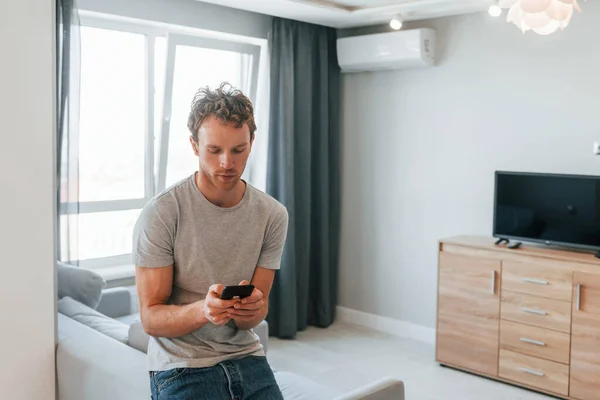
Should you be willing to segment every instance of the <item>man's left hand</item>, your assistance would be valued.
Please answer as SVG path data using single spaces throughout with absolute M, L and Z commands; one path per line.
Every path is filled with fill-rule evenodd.
M 233 308 L 229 308 L 229 314 L 234 321 L 253 321 L 261 316 L 265 305 L 265 301 L 263 293 L 259 289 L 255 288 L 249 297 L 242 299 L 240 303 L 235 304 Z M 239 285 L 248 285 L 249 281 L 243 280 Z

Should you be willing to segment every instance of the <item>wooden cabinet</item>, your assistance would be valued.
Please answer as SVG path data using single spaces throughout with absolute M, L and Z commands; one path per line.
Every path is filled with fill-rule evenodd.
M 581 400 L 600 400 L 600 261 L 590 253 L 565 251 L 525 245 L 518 249 L 511 250 L 504 245 L 495 245 L 491 238 L 459 237 L 441 241 L 439 250 L 436 360 L 441 364 L 457 368 L 566 399 Z
M 438 359 L 467 369 L 491 375 L 498 375 L 498 352 L 499 294 L 498 285 L 500 273 L 500 261 L 442 253 L 440 257 L 437 341 L 437 351 Z
M 575 398 L 584 400 L 600 398 L 600 274 L 592 274 L 575 272 L 573 282 L 572 337 L 570 383 L 570 395 Z

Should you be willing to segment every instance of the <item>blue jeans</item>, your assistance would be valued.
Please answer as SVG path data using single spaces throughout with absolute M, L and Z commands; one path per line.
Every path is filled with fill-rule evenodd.
M 249 356 L 241 359 L 226 361 L 210 368 L 180 368 L 164 371 L 150 372 L 151 391 L 153 400 L 283 400 L 282 394 L 275 380 L 274 375 L 265 357 Z

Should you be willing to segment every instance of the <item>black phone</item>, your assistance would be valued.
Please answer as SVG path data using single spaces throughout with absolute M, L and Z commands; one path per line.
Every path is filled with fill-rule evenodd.
M 238 296 L 241 300 L 242 299 L 251 295 L 255 287 L 251 285 L 244 285 L 226 286 L 221 294 L 220 299 L 225 300 L 231 300 Z

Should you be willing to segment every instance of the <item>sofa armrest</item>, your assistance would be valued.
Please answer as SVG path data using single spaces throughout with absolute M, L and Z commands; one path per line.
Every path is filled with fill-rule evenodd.
M 146 355 L 78 322 L 59 313 L 58 318 L 58 340 L 56 354 L 58 400 L 103 400 L 110 399 L 145 400 L 150 399 L 150 382 L 146 364 Z
M 128 345 L 144 353 L 147 353 L 148 346 L 149 340 L 149 335 L 145 332 L 142 324 L 139 320 L 130 325 L 129 329 L 128 338 Z
M 259 338 L 261 345 L 262 343 L 264 353 L 266 354 L 268 349 L 268 345 L 269 329 L 268 324 L 266 320 L 263 320 L 258 326 L 253 329 L 253 331 Z
M 380 380 L 338 397 L 334 399 L 337 400 L 404 400 L 405 398 L 403 382 L 397 379 L 389 378 L 384 378 Z
M 116 318 L 131 314 L 132 310 L 132 296 L 129 289 L 121 287 L 103 289 L 99 304 L 96 309 L 99 312 L 111 318 Z

